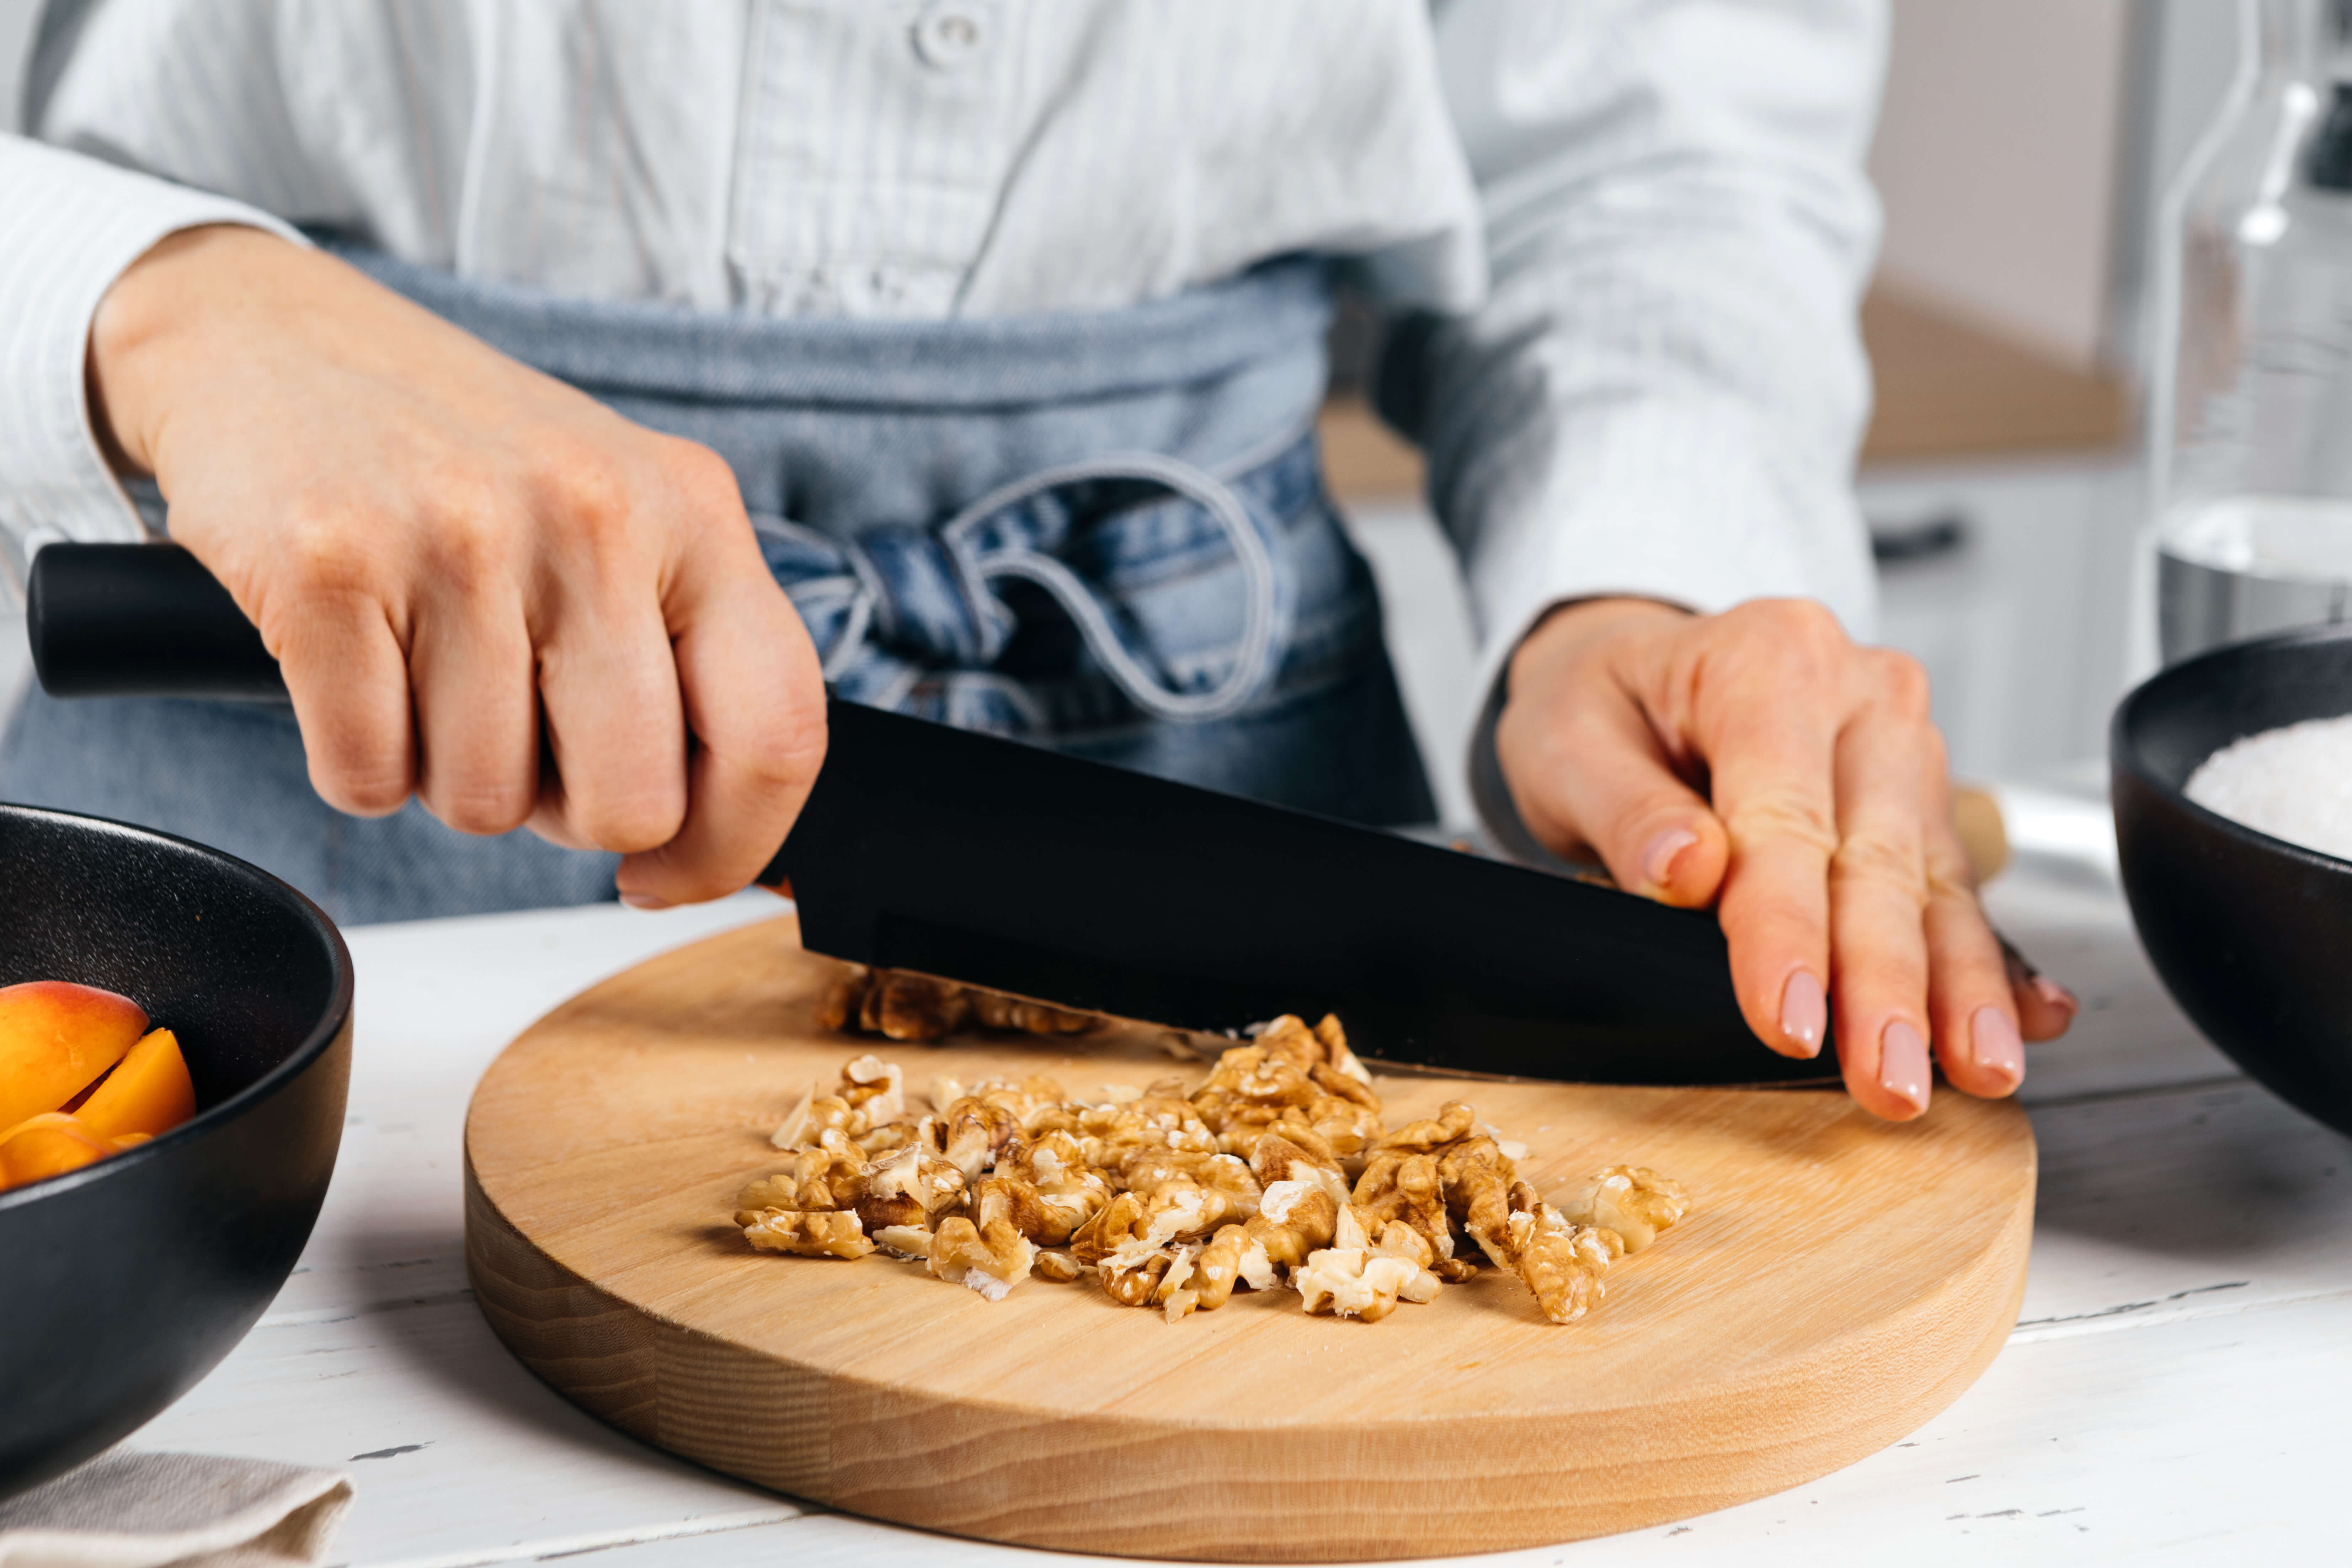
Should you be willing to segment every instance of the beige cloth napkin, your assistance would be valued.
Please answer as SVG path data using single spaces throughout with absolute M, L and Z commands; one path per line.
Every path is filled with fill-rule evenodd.
M 0 1502 L 0 1568 L 299 1568 L 319 1561 L 352 1500 L 352 1482 L 343 1472 L 245 1459 L 189 1454 L 117 1451 L 98 1458 L 13 1500 Z

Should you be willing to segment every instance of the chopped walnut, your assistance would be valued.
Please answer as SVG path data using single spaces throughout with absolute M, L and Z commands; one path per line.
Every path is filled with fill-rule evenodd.
M 1641 1166 L 1615 1165 L 1596 1173 L 1572 1197 L 1559 1206 L 1568 1221 L 1616 1233 L 1626 1253 L 1639 1253 L 1686 1215 L 1690 1206 L 1689 1195 L 1681 1184 Z
M 1606 1294 L 1602 1278 L 1622 1249 L 1614 1233 L 1571 1223 L 1524 1182 L 1511 1188 L 1508 1234 L 1517 1270 L 1550 1321 L 1564 1323 L 1580 1318 Z
M 858 1029 L 903 1042 L 925 1042 L 938 1039 L 960 1027 L 971 1016 L 971 1003 L 970 992 L 960 984 L 908 971 L 876 970 L 861 1001 L 857 1020 Z
M 1331 1247 L 1315 1251 L 1293 1272 L 1292 1283 L 1300 1292 L 1304 1308 L 1309 1314 L 1324 1311 L 1375 1322 L 1392 1311 L 1401 1300 L 1423 1303 L 1435 1299 L 1443 1285 L 1426 1266 L 1432 1256 L 1422 1234 L 1402 1220 L 1377 1221 L 1360 1207 L 1351 1205 L 1339 1210 Z
M 1352 1201 L 1370 1212 L 1381 1222 L 1400 1218 L 1427 1238 L 1436 1257 L 1451 1258 L 1454 1254 L 1454 1242 L 1441 1177 L 1438 1155 L 1393 1148 L 1375 1151 L 1359 1179 Z
M 1099 1026 L 1104 1021 L 1096 1015 L 1066 1009 L 911 972 L 849 965 L 837 975 L 817 1005 L 814 1020 L 818 1027 L 831 1032 L 854 1027 L 898 1041 L 921 1042 L 936 1040 L 971 1022 L 984 1028 L 1050 1036 L 1079 1034 Z
M 1454 1101 L 1442 1106 L 1438 1119 L 1418 1121 L 1378 1139 L 1375 1150 L 1402 1150 L 1423 1153 L 1472 1135 L 1477 1123 L 1475 1110 L 1465 1102 Z
M 1151 1303 L 1162 1307 L 1165 1321 L 1172 1323 L 1190 1314 L 1199 1304 L 1200 1293 L 1193 1282 L 1202 1248 L 1198 1244 L 1176 1248 L 1150 1298 Z
M 1000 1300 L 1027 1276 L 1038 1249 L 1002 1217 L 978 1226 L 961 1215 L 945 1219 L 932 1235 L 927 1268 L 933 1276 L 971 1288 L 991 1301 Z
M 947 1129 L 944 1157 L 962 1173 L 968 1181 L 976 1178 L 992 1164 L 998 1153 L 1021 1132 L 1019 1118 L 1002 1105 L 967 1095 L 954 1101 L 942 1115 Z
M 1338 1161 L 1323 1140 L 1312 1139 L 1321 1149 L 1320 1156 L 1280 1131 L 1262 1133 L 1249 1158 L 1252 1170 L 1263 1186 L 1287 1181 L 1302 1181 L 1327 1191 L 1338 1204 L 1349 1201 L 1350 1189 Z
M 822 1090 L 814 1086 L 801 1096 L 770 1141 L 778 1148 L 793 1149 L 819 1142 L 826 1130 L 836 1130 L 852 1141 L 862 1140 L 904 1119 L 903 1071 L 897 1066 L 867 1054 L 845 1063 L 838 1083 Z M 893 1145 L 904 1137 L 883 1141 Z
M 1226 1050 L 1209 1078 L 1191 1097 L 1202 1121 L 1216 1133 L 1222 1150 L 1245 1155 L 1266 1131 L 1308 1132 L 1344 1156 L 1361 1151 L 1379 1132 L 1378 1100 L 1366 1087 L 1322 1061 L 1301 1065 L 1299 1053 L 1322 1047 L 1302 1026 L 1286 1031 L 1280 1019 L 1255 1045 Z M 1285 1042 L 1297 1048 L 1286 1055 Z
M 1460 1226 L 1496 1268 L 1511 1268 L 1507 1240 L 1508 1189 L 1515 1172 L 1514 1163 L 1492 1138 L 1477 1134 L 1444 1147 L 1438 1154 L 1438 1171 L 1450 1220 Z
M 840 1145 L 830 1148 L 820 1146 L 795 1151 L 792 1164 L 782 1171 L 748 1184 L 737 1196 L 738 1224 L 751 1224 L 744 1215 L 770 1209 L 793 1210 L 842 1210 L 853 1207 L 863 1194 L 868 1168 L 861 1153 L 850 1147 Z
M 1108 1295 L 1124 1306 L 1141 1306 L 1148 1303 L 1174 1258 L 1166 1250 L 1151 1249 L 1106 1258 L 1097 1265 L 1097 1273 Z
M 972 1000 L 973 1015 L 982 1027 L 1042 1036 L 1071 1035 L 1087 1032 L 1100 1026 L 1104 1021 L 1098 1015 L 1056 1007 L 1051 1005 L 976 988 L 968 988 Z
M 874 1163 L 865 1173 L 863 1190 L 856 1201 L 856 1209 L 869 1233 L 877 1234 L 884 1226 L 931 1229 L 936 1218 L 963 1202 L 967 1183 L 959 1168 L 919 1147 L 908 1147 Z
M 757 1213 L 743 1227 L 746 1238 L 756 1250 L 847 1259 L 858 1258 L 874 1250 L 873 1243 L 865 1238 L 855 1213 L 839 1211 L 799 1212 L 771 1208 Z
M 891 1256 L 910 1259 L 921 1259 L 929 1257 L 933 1238 L 931 1231 L 924 1227 L 907 1226 L 888 1226 L 874 1231 L 872 1237 L 877 1249 Z
M 1390 1132 L 1370 1079 L 1331 1016 L 1314 1027 L 1286 1016 L 1221 1052 L 1202 1082 L 1171 1076 L 1139 1089 L 1106 1085 L 1090 1102 L 1076 1100 L 1054 1079 L 932 1079 L 929 1116 L 908 1110 L 901 1068 L 872 1054 L 848 1060 L 835 1083 L 809 1086 L 774 1137 L 792 1163 L 740 1193 L 736 1219 L 757 1249 L 847 1258 L 875 1250 L 925 1261 L 929 1272 L 999 1300 L 1024 1278 L 1070 1281 L 1092 1273 L 1116 1302 L 1159 1308 L 1169 1321 L 1224 1306 L 1235 1290 L 1295 1287 L 1308 1311 L 1377 1321 L 1492 1264 L 1519 1277 L 1552 1321 L 1573 1321 L 1602 1298 L 1604 1275 L 1617 1257 L 1649 1246 L 1689 1212 L 1681 1185 L 1641 1166 L 1607 1167 L 1557 1209 L 1515 1174 L 1523 1151 L 1460 1100 Z M 848 973 L 822 1006 L 883 1025 L 959 1006 L 988 1026 L 1075 1027 L 1014 1005 L 949 996 L 948 984 L 893 971 Z
M 1324 1189 L 1299 1181 L 1269 1186 L 1263 1197 L 1259 1214 L 1245 1225 L 1238 1268 L 1242 1279 L 1255 1290 L 1272 1289 L 1278 1281 L 1277 1270 L 1294 1268 L 1314 1251 L 1328 1246 L 1334 1235 L 1340 1205 Z

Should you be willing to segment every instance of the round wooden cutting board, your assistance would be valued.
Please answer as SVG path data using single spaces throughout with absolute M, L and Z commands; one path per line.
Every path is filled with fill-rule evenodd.
M 834 963 L 802 952 L 788 918 L 719 936 L 649 962 L 566 1003 L 509 1047 L 476 1091 L 467 1125 L 467 1249 L 474 1285 L 490 1324 L 528 1365 L 582 1405 L 644 1440 L 770 1488 L 860 1514 L 1003 1542 L 1150 1557 L 1288 1562 L 1465 1553 L 1604 1534 L 1714 1510 L 1808 1480 L 1898 1439 L 1963 1391 L 2004 1342 L 2023 1285 L 2035 1181 L 2035 1144 L 2018 1108 L 1942 1092 L 1928 1116 L 1904 1127 L 1876 1122 L 1837 1092 L 1652 1089 L 1381 1077 L 1391 1127 L 1459 1097 L 1532 1150 L 1520 1171 L 1549 1195 L 1605 1163 L 1643 1163 L 1684 1181 L 1696 1201 L 1691 1219 L 1609 1275 L 1606 1302 L 1576 1324 L 1547 1323 L 1520 1283 L 1492 1270 L 1376 1324 L 1307 1316 L 1289 1290 L 1249 1294 L 1178 1322 L 1114 1303 L 1097 1285 L 1026 1282 L 1000 1304 L 879 1255 L 851 1263 L 752 1253 L 730 1220 L 737 1189 L 781 1163 L 766 1140 L 803 1089 L 870 1047 L 904 1066 L 911 1097 L 935 1075 L 1051 1074 L 1081 1097 L 1174 1070 L 1140 1026 L 1054 1043 L 974 1037 L 931 1049 L 817 1034 L 810 1018 Z

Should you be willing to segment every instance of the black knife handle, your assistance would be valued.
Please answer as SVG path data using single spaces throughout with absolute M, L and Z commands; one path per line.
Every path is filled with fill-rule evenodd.
M 289 699 L 279 668 L 228 593 L 191 553 L 175 544 L 55 544 L 36 553 L 27 582 L 27 629 L 36 672 L 45 692 L 58 698 L 161 696 L 284 703 Z M 773 888 L 786 881 L 784 858 L 781 850 L 755 880 Z
M 27 630 L 36 673 L 44 690 L 53 697 L 172 697 L 284 702 L 288 697 L 278 666 L 229 594 L 191 553 L 175 544 L 54 544 L 42 548 L 33 557 L 27 584 Z

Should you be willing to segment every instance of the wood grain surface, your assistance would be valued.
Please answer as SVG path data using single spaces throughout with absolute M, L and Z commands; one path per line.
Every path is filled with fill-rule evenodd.
M 1585 1537 L 1689 1516 L 1808 1480 L 1896 1440 L 1958 1394 L 2008 1334 L 2023 1282 L 2035 1182 L 2034 1141 L 2021 1111 L 1947 1093 L 1918 1123 L 1877 1124 L 1835 1092 L 1642 1089 L 1383 1077 L 1391 1125 L 1459 1096 L 1532 1149 L 1521 1171 L 1548 1193 L 1619 1160 L 1653 1164 L 1689 1185 L 1695 1215 L 1648 1252 L 1618 1265 L 1604 1305 L 1575 1325 L 1547 1324 L 1517 1282 L 1491 1272 L 1376 1325 L 1305 1316 L 1289 1291 L 1250 1294 L 1173 1325 L 1085 1286 L 1028 1282 L 1000 1304 L 878 1257 L 850 1263 L 751 1254 L 728 1219 L 738 1187 L 778 1163 L 766 1138 L 802 1089 L 866 1046 L 814 1033 L 808 1016 L 832 963 L 802 952 L 789 918 L 720 935 L 647 963 L 576 997 L 521 1035 L 480 1082 L 467 1123 L 467 1250 L 473 1287 L 492 1327 L 531 1369 L 587 1409 L 658 1447 L 782 1491 L 870 1516 L 1006 1542 L 1167 1558 L 1285 1562 L 1453 1554 Z M 1051 1073 L 1078 1093 L 1171 1071 L 1146 1028 L 1124 1026 L 1071 1042 L 963 1039 L 939 1047 L 886 1047 L 917 1089 L 935 1074 Z

